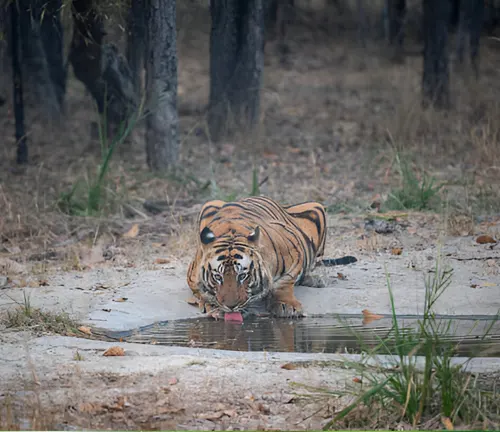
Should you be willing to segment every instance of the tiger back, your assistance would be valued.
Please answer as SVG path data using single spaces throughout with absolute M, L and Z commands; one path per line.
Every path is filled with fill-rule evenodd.
M 236 202 L 209 201 L 202 208 L 198 219 L 199 241 L 195 257 L 188 269 L 187 282 L 203 309 L 207 305 L 216 310 L 223 312 L 246 312 L 254 304 L 265 301 L 268 309 L 273 315 L 281 317 L 293 317 L 302 316 L 302 306 L 294 294 L 294 286 L 302 281 L 314 267 L 318 258 L 323 255 L 326 236 L 326 216 L 324 206 L 315 202 L 308 202 L 285 207 L 267 197 L 249 197 Z

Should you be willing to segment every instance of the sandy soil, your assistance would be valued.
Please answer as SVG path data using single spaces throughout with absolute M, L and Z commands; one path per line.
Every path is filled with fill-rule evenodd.
M 154 176 L 147 172 L 141 126 L 118 152 L 110 168 L 105 209 L 100 216 L 76 217 L 61 212 L 56 203 L 79 180 L 84 186 L 95 174 L 100 158 L 99 144 L 90 136 L 96 117 L 90 97 L 72 76 L 68 85 L 67 116 L 62 125 L 49 128 L 42 114 L 28 109 L 30 165 L 23 169 L 14 168 L 13 118 L 8 103 L 0 107 L 1 158 L 0 163 L 0 306 L 4 312 L 25 304 L 25 293 L 33 306 L 67 314 L 85 324 L 113 329 L 128 329 L 160 320 L 197 316 L 197 310 L 184 302 L 190 294 L 184 282 L 186 267 L 195 246 L 193 223 L 202 202 L 210 198 L 232 199 L 248 194 L 252 187 L 252 170 L 257 168 L 261 192 L 285 203 L 311 199 L 321 200 L 330 210 L 327 256 L 355 255 L 360 262 L 345 268 L 324 270 L 334 280 L 339 270 L 347 277 L 322 290 L 301 288 L 297 294 L 310 314 L 375 312 L 387 314 L 389 305 L 384 269 L 390 272 L 400 313 L 416 313 L 421 309 L 424 283 L 438 256 L 455 271 L 452 286 L 437 306 L 440 313 L 490 315 L 500 309 L 499 249 L 496 244 L 477 244 L 476 236 L 486 234 L 498 239 L 500 224 L 498 126 L 498 96 L 500 92 L 498 42 L 484 41 L 480 81 L 476 84 L 453 68 L 453 111 L 444 114 L 420 109 L 421 58 L 408 57 L 402 66 L 388 62 L 381 42 L 373 41 L 361 50 L 349 28 L 341 30 L 335 20 L 325 23 L 321 14 L 304 14 L 289 34 L 290 53 L 285 64 L 278 59 L 274 42 L 267 44 L 259 139 L 240 137 L 215 145 L 207 140 L 204 118 L 196 113 L 208 102 L 208 14 L 193 7 L 179 11 L 179 92 L 182 147 L 177 175 Z M 0 332 L 0 372 L 5 410 L 0 410 L 0 424 L 14 412 L 12 422 L 23 427 L 49 424 L 53 428 L 85 428 L 303 429 L 320 427 L 338 406 L 335 398 L 307 400 L 293 395 L 292 380 L 335 389 L 352 380 L 352 374 L 337 366 L 283 370 L 280 362 L 301 358 L 297 353 L 281 360 L 239 357 L 235 352 L 220 358 L 201 350 L 174 352 L 155 347 L 130 345 L 124 357 L 101 357 L 109 343 L 72 338 L 42 337 L 37 329 L 24 332 L 3 328 Z M 401 182 L 396 155 L 410 162 L 420 178 L 424 172 L 447 184 L 440 205 L 430 212 L 404 212 L 381 228 L 373 220 L 378 207 Z M 161 209 L 157 214 L 151 211 L 151 202 Z

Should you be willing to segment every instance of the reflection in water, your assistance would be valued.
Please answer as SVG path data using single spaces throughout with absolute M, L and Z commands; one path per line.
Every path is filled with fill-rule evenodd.
M 364 325 L 359 317 L 350 317 L 341 318 L 332 317 L 308 318 L 296 320 L 265 318 L 249 318 L 242 324 L 219 321 L 206 318 L 191 320 L 183 320 L 159 323 L 129 332 L 108 332 L 105 336 L 130 342 L 167 345 L 188 346 L 240 351 L 275 351 L 317 353 L 333 353 L 342 352 L 357 353 L 377 346 L 382 339 L 390 348 L 391 344 L 391 320 L 387 317 Z M 500 323 L 490 319 L 454 318 L 446 341 L 457 344 L 456 356 L 478 355 L 492 357 L 500 357 Z M 404 318 L 399 323 L 407 329 L 417 327 L 416 318 Z M 441 328 L 445 328 L 450 319 L 443 319 Z M 491 326 L 490 334 L 485 338 L 481 338 Z

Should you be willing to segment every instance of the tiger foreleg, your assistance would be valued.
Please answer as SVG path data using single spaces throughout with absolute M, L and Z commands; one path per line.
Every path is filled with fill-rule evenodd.
M 290 318 L 296 318 L 305 316 L 302 305 L 295 296 L 294 291 L 294 279 L 288 276 L 281 279 L 275 283 L 271 299 L 271 304 L 270 306 L 272 314 L 277 317 Z

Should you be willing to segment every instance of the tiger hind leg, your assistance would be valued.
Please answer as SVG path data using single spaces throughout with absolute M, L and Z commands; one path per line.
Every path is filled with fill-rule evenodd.
M 314 261 L 323 256 L 325 247 L 327 223 L 325 209 L 320 203 L 314 202 L 307 202 L 286 207 L 286 212 L 293 217 L 295 222 L 306 235 L 312 240 L 315 251 Z

